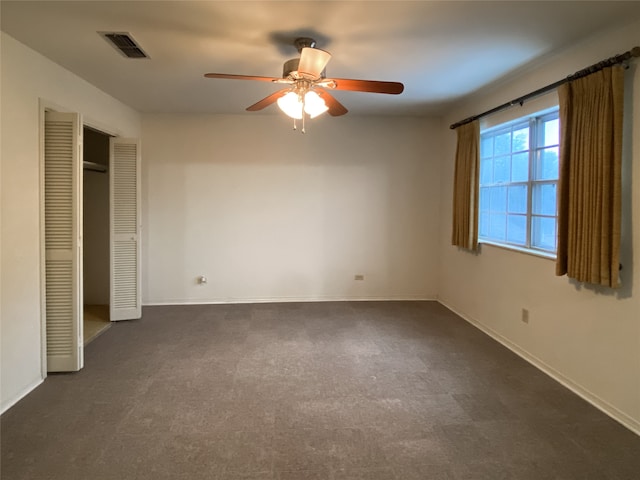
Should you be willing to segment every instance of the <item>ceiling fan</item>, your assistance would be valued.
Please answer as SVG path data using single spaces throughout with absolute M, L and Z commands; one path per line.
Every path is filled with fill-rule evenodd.
M 295 39 L 294 44 L 300 54 L 299 58 L 290 59 L 284 63 L 282 78 L 215 73 L 206 73 L 205 77 L 214 78 L 263 81 L 287 85 L 287 87 L 268 96 L 245 109 L 249 111 L 259 111 L 277 102 L 280 109 L 286 114 L 294 119 L 294 129 L 296 129 L 295 119 L 302 119 L 303 125 L 301 130 L 304 134 L 304 122 L 305 114 L 313 118 L 325 112 L 332 116 L 341 116 L 348 112 L 347 108 L 326 90 L 339 90 L 391 94 L 400 94 L 404 89 L 404 84 L 397 82 L 364 80 L 333 78 L 326 78 L 324 70 L 331 57 L 330 52 L 315 48 L 316 43 L 314 39 L 306 37 Z

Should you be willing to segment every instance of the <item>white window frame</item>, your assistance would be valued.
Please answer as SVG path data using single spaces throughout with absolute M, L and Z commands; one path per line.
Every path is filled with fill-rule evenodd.
M 520 152 L 528 152 L 528 177 L 526 181 L 518 181 L 496 182 L 489 184 L 483 184 L 480 175 L 479 189 L 484 186 L 501 186 L 505 187 L 523 185 L 527 186 L 526 212 L 522 214 L 526 219 L 525 245 L 509 242 L 507 238 L 503 240 L 482 236 L 479 227 L 478 242 L 554 259 L 556 258 L 557 240 L 555 250 L 549 250 L 532 244 L 532 238 L 533 218 L 554 218 L 556 222 L 556 239 L 557 237 L 557 201 L 554 215 L 533 213 L 533 195 L 534 187 L 539 185 L 552 184 L 557 186 L 559 178 L 539 180 L 535 179 L 535 170 L 539 153 L 545 149 L 556 147 L 559 149 L 559 145 L 543 145 L 540 127 L 545 121 L 557 119 L 559 114 L 558 106 L 481 130 L 481 147 L 483 138 L 487 135 L 496 136 L 503 132 L 512 132 L 529 127 L 529 142 L 528 149 Z M 481 153 L 480 166 L 481 173 L 483 160 Z M 517 152 L 509 151 L 509 157 Z M 493 155 L 489 158 L 493 160 L 498 156 Z M 482 209 L 479 215 L 479 222 Z

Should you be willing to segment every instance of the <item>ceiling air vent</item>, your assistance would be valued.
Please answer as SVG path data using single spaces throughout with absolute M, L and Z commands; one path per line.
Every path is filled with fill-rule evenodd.
M 125 56 L 129 58 L 149 58 L 147 54 L 142 49 L 132 37 L 130 33 L 124 32 L 97 32 L 102 36 L 113 46 Z

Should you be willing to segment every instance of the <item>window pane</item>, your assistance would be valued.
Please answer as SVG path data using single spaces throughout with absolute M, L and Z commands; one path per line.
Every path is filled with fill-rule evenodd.
M 511 243 L 522 245 L 526 245 L 526 216 L 520 215 L 509 215 L 507 218 L 507 241 Z
M 511 133 L 510 131 L 503 134 L 497 135 L 495 138 L 494 155 L 501 155 L 510 153 L 511 149 Z
M 481 158 L 485 158 L 493 156 L 493 146 L 494 136 L 481 136 Z
M 515 186 L 508 186 L 508 213 L 521 213 L 526 214 L 527 208 L 527 185 L 519 185 Z
M 493 181 L 496 183 L 508 183 L 510 180 L 510 164 L 511 160 L 510 156 L 501 156 L 494 158 L 494 164 Z
M 517 152 L 524 151 L 529 149 L 529 128 L 525 127 L 517 130 L 513 132 L 513 138 L 512 151 Z
M 506 212 L 506 187 L 491 187 L 490 190 L 490 207 L 489 207 L 492 212 Z
M 556 216 L 556 194 L 557 186 L 554 182 L 553 184 L 539 184 L 533 186 L 532 199 L 532 214 L 549 215 Z
M 489 221 L 489 233 L 488 237 L 500 241 L 504 241 L 506 238 L 506 215 L 502 214 L 490 214 Z
M 480 169 L 480 184 L 488 184 L 493 183 L 493 159 L 489 158 L 487 159 L 482 159 L 480 163 L 481 164 Z
M 489 233 L 489 214 L 485 212 L 481 212 L 479 216 L 479 236 L 482 237 L 488 237 Z
M 538 152 L 538 158 L 536 168 L 536 175 L 535 180 L 553 180 L 558 178 L 558 147 L 551 147 L 543 149 Z
M 481 187 L 480 189 L 479 200 L 479 209 L 481 212 L 490 210 L 490 187 Z
M 544 137 L 542 140 L 542 146 L 552 146 L 559 145 L 559 119 L 554 119 L 544 122 L 543 123 L 543 133 Z
M 532 246 L 549 251 L 556 251 L 556 219 L 554 218 L 532 216 L 532 238 L 531 240 Z
M 524 153 L 516 154 L 511 157 L 511 182 L 524 182 L 528 180 L 529 174 L 529 152 Z
M 537 116 L 524 117 L 514 122 L 506 123 L 481 134 L 480 156 L 479 215 L 478 235 L 485 241 L 491 241 L 501 244 L 555 252 L 556 246 L 557 216 L 557 190 L 559 163 L 559 121 L 557 112 L 547 112 Z

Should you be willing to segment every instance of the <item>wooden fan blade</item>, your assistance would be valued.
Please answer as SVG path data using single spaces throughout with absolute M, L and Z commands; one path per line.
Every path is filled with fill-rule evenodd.
M 265 81 L 272 82 L 277 81 L 282 79 L 275 77 L 251 76 L 241 75 L 225 74 L 217 73 L 208 73 L 203 76 L 210 78 L 232 79 L 239 80 L 248 80 Z
M 272 94 L 266 97 L 254 104 L 246 108 L 247 111 L 259 111 L 276 102 L 276 101 L 287 93 L 288 93 L 289 89 L 283 89 Z
M 345 114 L 348 112 L 347 108 L 343 105 L 334 97 L 324 90 L 318 89 L 314 89 L 318 94 L 325 102 L 328 108 L 328 113 L 332 116 L 340 116 Z
M 342 90 L 366 92 L 374 93 L 397 94 L 403 93 L 404 88 L 404 84 L 397 82 L 377 81 L 333 78 L 324 80 L 322 83 L 332 81 L 335 83 L 335 90 Z
M 298 73 L 303 77 L 315 80 L 320 78 L 324 69 L 331 58 L 331 54 L 330 53 L 320 49 L 306 47 L 302 49 L 298 67 Z

